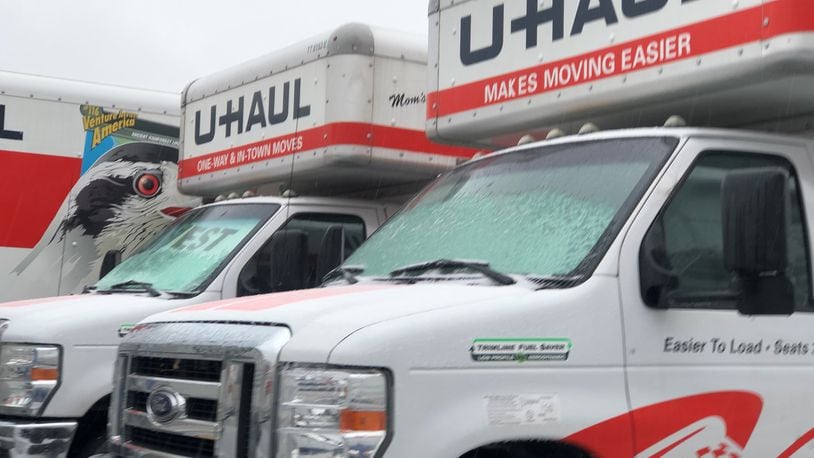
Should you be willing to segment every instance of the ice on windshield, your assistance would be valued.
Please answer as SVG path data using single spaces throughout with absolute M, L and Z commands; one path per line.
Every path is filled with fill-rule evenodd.
M 487 261 L 492 268 L 502 272 L 542 276 L 571 274 L 588 258 L 593 255 L 600 240 L 637 189 L 641 190 L 671 148 L 661 139 L 632 139 L 627 141 L 595 142 L 570 147 L 527 151 L 488 159 L 459 170 L 435 184 L 417 201 L 379 231 L 348 260 L 347 264 L 365 266 L 365 275 L 383 276 L 398 267 L 443 258 Z
M 96 284 L 98 290 L 106 290 L 119 283 L 134 281 L 151 283 L 153 288 L 164 291 L 183 292 L 197 291 L 219 268 L 238 247 L 278 209 L 278 205 L 249 204 L 245 205 L 226 205 L 202 208 L 170 227 L 148 246 L 123 262 Z

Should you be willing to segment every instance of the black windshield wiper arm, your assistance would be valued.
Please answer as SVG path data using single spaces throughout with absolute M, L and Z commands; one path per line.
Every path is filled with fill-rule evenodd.
M 526 278 L 537 285 L 537 290 L 546 289 L 569 288 L 585 280 L 585 275 L 552 274 L 554 275 L 539 276 L 529 275 Z
M 326 282 L 335 278 L 341 277 L 350 284 L 355 284 L 359 282 L 356 276 L 364 271 L 364 267 L 352 266 L 339 266 L 329 272 L 323 277 L 322 282 Z
M 153 297 L 161 296 L 161 292 L 154 288 L 153 288 L 151 283 L 137 281 L 135 280 L 130 280 L 125 282 L 115 284 L 110 287 L 111 290 L 121 289 L 129 287 L 141 288 Z
M 194 297 L 200 294 L 200 292 L 175 291 L 163 291 L 164 293 L 181 298 L 189 298 Z
M 476 261 L 469 261 L 449 259 L 440 259 L 438 260 L 406 266 L 389 272 L 391 277 L 395 277 L 405 274 L 414 273 L 418 274 L 433 269 L 467 269 L 475 271 L 502 285 L 509 285 L 517 283 L 514 279 L 509 276 L 494 270 L 489 267 L 488 263 Z

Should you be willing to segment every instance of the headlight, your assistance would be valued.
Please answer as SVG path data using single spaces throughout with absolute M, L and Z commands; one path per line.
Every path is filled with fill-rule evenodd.
M 352 457 L 373 458 L 383 445 L 388 431 L 388 385 L 385 373 L 377 370 L 362 370 L 294 365 L 288 365 L 281 370 L 277 413 L 278 458 L 289 458 L 309 456 Z
M 60 348 L 55 346 L 3 343 L 0 347 L 0 412 L 12 415 L 38 415 L 58 385 L 59 376 Z

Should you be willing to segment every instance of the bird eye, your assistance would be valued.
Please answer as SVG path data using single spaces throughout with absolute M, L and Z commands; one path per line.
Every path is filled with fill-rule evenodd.
M 134 183 L 134 190 L 140 195 L 146 198 L 154 197 L 159 191 L 161 187 L 161 179 L 160 174 L 154 173 L 146 172 L 138 175 Z

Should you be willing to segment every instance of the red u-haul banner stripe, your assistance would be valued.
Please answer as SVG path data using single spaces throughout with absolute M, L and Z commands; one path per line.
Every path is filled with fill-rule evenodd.
M 0 181 L 2 188 L 0 195 L 0 247 L 31 248 L 35 246 L 57 213 L 65 198 L 74 184 L 80 178 L 81 158 L 0 150 Z
M 763 5 L 624 43 L 556 61 L 438 91 L 428 95 L 427 110 L 428 119 L 445 116 L 580 85 L 628 73 L 701 56 L 706 54 L 787 34 L 814 31 L 814 3 L 810 0 L 777 0 Z M 589 62 L 611 60 L 615 62 L 613 66 L 608 65 L 597 72 L 578 72 L 580 77 L 574 78 L 576 68 Z M 647 50 L 649 46 L 656 46 L 660 59 L 637 60 L 636 51 L 643 48 Z M 566 79 L 559 77 L 568 70 Z
M 362 123 L 344 122 L 346 123 L 334 123 L 212 153 L 182 160 L 179 164 L 179 178 L 183 179 L 245 165 L 270 160 L 306 151 L 337 145 L 353 145 L 386 148 L 427 154 L 466 158 L 471 157 L 478 151 L 474 149 L 437 144 L 430 141 L 423 130 L 415 130 Z

